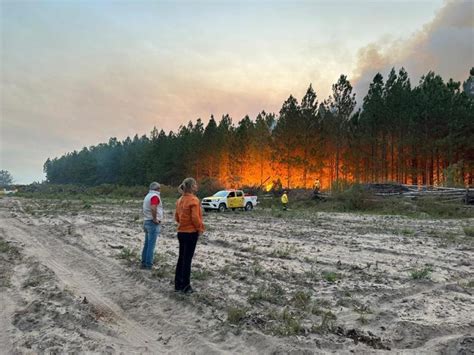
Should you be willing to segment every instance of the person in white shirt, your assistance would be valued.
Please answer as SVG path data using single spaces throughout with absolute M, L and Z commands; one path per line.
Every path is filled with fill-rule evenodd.
M 160 233 L 161 226 L 161 222 L 163 218 L 163 207 L 160 195 L 160 184 L 156 182 L 151 182 L 148 193 L 145 197 L 143 203 L 144 227 L 145 237 L 141 260 L 141 268 L 150 270 L 153 265 L 153 261 L 155 246 Z

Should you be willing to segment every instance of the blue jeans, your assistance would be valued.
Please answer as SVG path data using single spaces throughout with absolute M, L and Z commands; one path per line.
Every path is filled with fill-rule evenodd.
M 143 267 L 147 268 L 151 268 L 153 264 L 153 260 L 155 247 L 160 231 L 160 225 L 155 223 L 151 220 L 145 220 L 144 225 L 145 237 L 144 246 L 142 252 L 142 259 L 141 263 Z

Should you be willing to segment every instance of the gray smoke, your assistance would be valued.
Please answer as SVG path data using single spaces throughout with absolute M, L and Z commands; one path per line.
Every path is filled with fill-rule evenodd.
M 381 73 L 386 79 L 391 68 L 395 67 L 396 71 L 403 67 L 407 70 L 413 87 L 418 85 L 421 76 L 431 70 L 438 74 L 446 81 L 451 78 L 457 81 L 465 81 L 469 76 L 469 71 L 474 65 L 474 1 L 470 0 L 464 1 L 458 1 L 448 0 L 438 12 L 433 20 L 409 38 L 390 41 L 381 40 L 376 43 L 372 43 L 359 50 L 358 57 L 358 63 L 354 72 L 354 87 L 357 94 L 357 99 L 359 106 L 367 92 L 370 83 L 377 72 Z

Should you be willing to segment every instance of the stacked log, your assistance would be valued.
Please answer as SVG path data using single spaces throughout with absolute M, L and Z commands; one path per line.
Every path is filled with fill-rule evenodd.
M 364 185 L 367 190 L 371 191 L 374 195 L 383 197 L 388 196 L 400 195 L 409 198 L 415 199 L 432 198 L 446 202 L 462 202 L 466 204 L 474 204 L 474 191 L 469 189 L 459 188 L 440 187 L 421 185 L 407 185 L 391 183 L 378 183 L 376 184 L 368 184 Z
M 377 195 L 383 196 L 398 195 L 405 193 L 409 191 L 409 189 L 404 185 L 393 183 L 375 183 L 371 184 L 364 184 L 363 186 L 369 191 Z

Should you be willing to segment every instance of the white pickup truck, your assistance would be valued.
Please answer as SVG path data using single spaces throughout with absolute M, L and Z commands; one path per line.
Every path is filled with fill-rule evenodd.
M 213 196 L 204 198 L 201 203 L 202 207 L 205 211 L 213 210 L 217 210 L 220 212 L 226 211 L 224 210 L 229 209 L 235 210 L 237 208 L 241 208 L 247 211 L 252 210 L 257 204 L 257 196 L 249 196 L 244 194 L 242 190 L 224 190 L 216 192 Z

